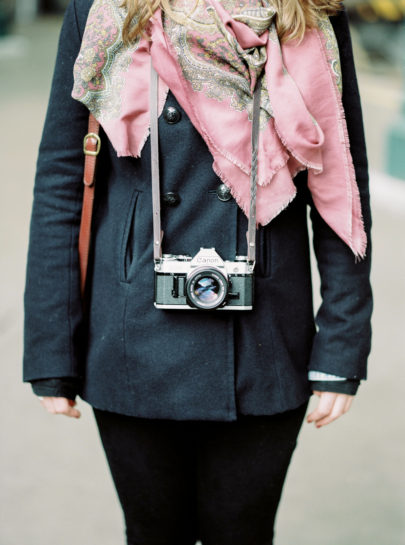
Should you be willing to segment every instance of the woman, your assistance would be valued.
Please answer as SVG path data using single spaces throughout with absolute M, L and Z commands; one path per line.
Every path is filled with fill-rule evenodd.
M 274 520 L 285 476 L 311 392 L 319 396 L 319 404 L 306 420 L 321 428 L 348 411 L 361 379 L 366 378 L 366 362 L 370 347 L 370 220 L 367 164 L 361 112 L 346 14 L 338 2 L 268 2 L 257 0 L 215 0 L 156 2 L 125 0 L 73 0 L 67 9 L 60 40 L 49 106 L 38 160 L 27 271 L 24 375 L 48 412 L 80 417 L 74 401 L 77 394 L 91 404 L 125 515 L 128 544 L 192 544 L 200 538 L 204 545 L 272 543 Z M 230 309 L 241 294 L 230 289 L 223 309 L 204 311 L 190 297 L 176 309 L 178 284 L 165 287 L 171 309 L 154 305 L 154 284 L 163 263 L 153 241 L 167 254 L 196 256 L 201 248 L 214 248 L 219 257 L 238 266 L 237 256 L 255 256 L 253 310 Z M 101 124 L 101 150 L 98 160 L 92 247 L 84 307 L 81 302 L 78 242 L 82 194 L 83 148 L 90 110 Z M 153 239 L 151 165 L 150 120 L 156 95 L 158 113 L 162 240 Z M 247 242 L 250 195 L 252 116 L 260 114 L 257 151 L 256 235 Z M 322 304 L 314 321 L 306 208 L 310 206 L 314 246 L 321 278 Z M 149 94 L 153 73 L 159 80 L 158 95 Z M 216 286 L 208 293 L 217 297 L 220 289 Z

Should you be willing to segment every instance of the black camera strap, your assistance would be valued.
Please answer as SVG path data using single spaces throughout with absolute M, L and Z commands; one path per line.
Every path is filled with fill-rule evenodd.
M 152 187 L 153 223 L 154 257 L 155 262 L 162 260 L 162 246 L 163 232 L 161 228 L 160 189 L 159 156 L 158 133 L 158 75 L 151 62 L 150 101 L 150 113 L 151 165 Z M 248 222 L 247 241 L 248 248 L 247 255 L 247 261 L 252 271 L 254 267 L 256 256 L 256 204 L 257 182 L 257 163 L 260 117 L 260 105 L 261 79 L 259 78 L 256 85 L 253 96 L 253 114 L 251 138 L 252 150 L 250 186 L 250 202 Z

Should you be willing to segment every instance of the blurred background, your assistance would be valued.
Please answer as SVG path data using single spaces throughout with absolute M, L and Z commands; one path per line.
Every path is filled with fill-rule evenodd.
M 374 337 L 368 380 L 362 384 L 349 414 L 319 431 L 304 423 L 288 475 L 276 527 L 275 545 L 405 545 L 405 365 L 405 0 L 353 1 L 345 2 L 350 17 L 355 55 L 363 106 L 370 165 L 370 182 L 374 221 L 374 256 L 373 279 L 375 296 Z M 28 385 L 21 384 L 22 334 L 22 302 L 29 223 L 36 156 L 44 119 L 62 14 L 67 0 L 0 0 L 0 226 L 0 301 L 0 350 L 2 365 L 0 448 L 0 545 L 119 545 L 124 543 L 120 508 L 107 470 L 91 411 L 79 400 L 83 416 L 79 421 L 48 415 L 39 405 Z

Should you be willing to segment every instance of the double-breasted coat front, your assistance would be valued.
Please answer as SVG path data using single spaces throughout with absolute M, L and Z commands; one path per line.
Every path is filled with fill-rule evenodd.
M 48 111 L 38 158 L 27 268 L 24 371 L 24 381 L 53 377 L 81 377 L 80 396 L 97 408 L 147 418 L 234 420 L 238 414 L 271 414 L 291 409 L 306 401 L 311 393 L 307 376 L 309 368 L 349 378 L 365 379 L 370 340 L 371 293 L 369 284 L 370 242 L 365 260 L 356 262 L 352 252 L 326 224 L 313 207 L 303 171 L 294 180 L 299 192 L 293 202 L 269 224 L 258 229 L 254 311 L 218 311 L 164 310 L 154 308 L 154 287 L 150 161 L 150 144 L 147 140 L 140 158 L 118 157 L 104 133 L 97 169 L 96 194 L 86 313 L 82 311 L 78 259 L 78 239 L 82 199 L 83 137 L 87 133 L 88 109 L 71 97 L 74 62 L 78 54 L 91 0 L 72 0 L 67 10 L 61 34 Z M 247 219 L 232 198 L 226 201 L 218 199 L 219 180 L 212 168 L 212 158 L 204 142 L 170 91 L 159 123 L 162 212 L 164 253 L 193 255 L 202 247 L 214 247 L 223 259 L 233 259 L 238 254 L 246 254 Z M 367 234 L 370 230 L 367 163 L 360 105 L 346 13 L 331 18 L 339 46 L 343 79 L 343 101 Z M 314 321 L 307 221 L 308 204 L 311 209 L 314 246 L 321 277 L 323 302 Z

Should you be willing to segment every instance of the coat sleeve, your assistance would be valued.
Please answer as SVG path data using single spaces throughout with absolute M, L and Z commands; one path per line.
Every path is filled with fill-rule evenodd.
M 368 241 L 366 258 L 360 261 L 356 261 L 351 251 L 324 221 L 311 202 L 311 215 L 313 230 L 313 240 L 321 281 L 322 303 L 316 317 L 317 332 L 314 340 L 309 369 L 320 371 L 352 379 L 366 379 L 367 359 L 370 351 L 371 339 L 372 294 L 370 285 L 371 243 L 370 237 L 371 219 L 369 197 L 368 168 L 362 114 L 347 16 L 347 12 L 343 11 L 331 18 L 340 51 L 343 83 L 343 105 L 345 110 L 351 150 L 359 189 L 364 223 Z
M 81 306 L 78 258 L 78 239 L 83 188 L 82 179 L 84 162 L 82 147 L 83 138 L 87 131 L 88 111 L 83 105 L 70 97 L 73 84 L 73 65 L 79 51 L 81 40 L 75 2 L 72 0 L 66 11 L 61 32 L 47 113 L 38 155 L 31 220 L 24 300 L 25 311 L 23 381 L 52 377 L 79 377 L 81 373 L 79 347 L 83 319 Z

